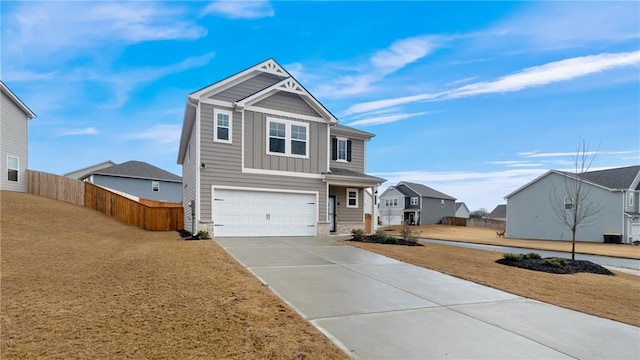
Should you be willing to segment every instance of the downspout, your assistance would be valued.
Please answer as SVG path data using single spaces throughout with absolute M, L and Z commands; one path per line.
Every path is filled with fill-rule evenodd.
M 196 137 L 195 158 L 192 163 L 196 170 L 195 181 L 195 191 L 196 199 L 194 199 L 190 202 L 191 208 L 191 232 L 193 236 L 198 232 L 196 226 L 196 218 L 198 217 L 199 213 L 198 209 L 199 205 L 199 199 L 198 199 L 200 191 L 199 186 L 200 168 L 199 163 L 200 165 L 199 142 L 200 142 L 199 135 L 199 101 L 195 104 L 191 102 L 191 98 L 189 96 L 187 104 L 193 106 L 196 112 L 195 117 L 195 124 L 193 125 L 196 131 Z M 188 148 L 190 151 L 191 145 Z

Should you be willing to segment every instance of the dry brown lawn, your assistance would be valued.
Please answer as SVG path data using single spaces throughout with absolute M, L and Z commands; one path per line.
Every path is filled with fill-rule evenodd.
M 571 251 L 571 241 L 558 241 L 526 239 L 504 238 L 497 238 L 495 229 L 476 227 L 464 227 L 444 225 L 423 225 L 410 227 L 414 236 L 425 238 L 467 242 L 525 248 L 558 251 Z M 628 258 L 635 259 L 640 259 L 640 246 L 636 246 L 625 244 L 591 243 L 586 242 L 576 242 L 576 253 L 590 254 Z M 391 235 L 400 235 L 401 226 L 393 226 L 381 229 Z
M 637 326 L 640 326 L 640 280 L 639 276 L 614 271 L 615 276 L 581 273 L 570 275 L 561 275 L 544 273 L 497 264 L 496 260 L 502 258 L 502 253 L 495 251 L 478 250 L 454 246 L 426 243 L 424 247 L 375 244 L 344 241 L 344 243 L 380 254 L 408 263 L 427 268 L 525 297 Z
M 285 304 L 213 241 L 184 241 L 174 232 L 149 232 L 119 223 L 95 211 L 31 195 L 1 192 L 0 297 L 0 354 L 3 359 L 101 359 L 124 358 L 183 359 L 203 358 L 266 359 L 347 359 L 347 355 Z

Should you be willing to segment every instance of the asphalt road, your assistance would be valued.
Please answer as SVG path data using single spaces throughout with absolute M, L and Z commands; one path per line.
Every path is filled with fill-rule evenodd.
M 535 252 L 539 254 L 543 257 L 564 257 L 566 258 L 571 256 L 570 252 L 564 252 L 543 250 L 501 246 L 497 245 L 490 245 L 470 243 L 442 240 L 420 238 L 420 241 L 471 248 L 485 250 L 491 250 L 506 253 L 520 253 Z M 640 271 L 640 260 L 595 255 L 575 254 L 576 260 L 587 260 L 600 265 L 632 269 Z

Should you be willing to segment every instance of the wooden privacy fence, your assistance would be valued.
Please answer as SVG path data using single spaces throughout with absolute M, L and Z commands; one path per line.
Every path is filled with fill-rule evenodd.
M 442 222 L 444 225 L 463 226 L 467 226 L 467 220 L 466 218 L 454 217 L 447 216 L 442 218 Z
M 78 205 L 84 206 L 85 183 L 79 180 L 53 174 L 35 171 L 26 170 L 26 179 L 27 193 L 58 200 Z
M 504 230 L 506 229 L 506 222 L 501 220 L 489 219 L 471 218 L 447 217 L 443 217 L 442 223 L 446 225 L 462 226 L 473 227 L 484 227 L 497 229 Z
M 181 203 L 170 203 L 141 198 L 138 202 L 93 184 L 62 176 L 40 172 L 27 170 L 27 193 L 59 200 L 94 209 L 128 224 L 152 231 L 172 231 L 184 229 L 183 209 Z
M 131 225 L 137 226 L 146 230 L 159 231 L 165 231 L 180 230 L 184 228 L 183 209 L 180 204 L 173 204 L 169 207 L 166 203 L 157 202 L 157 206 L 151 206 L 135 201 L 92 184 L 86 182 L 85 187 L 85 206 L 93 209 Z

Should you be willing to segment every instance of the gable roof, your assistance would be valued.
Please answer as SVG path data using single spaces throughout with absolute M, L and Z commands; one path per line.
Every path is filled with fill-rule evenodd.
M 72 175 L 78 173 L 77 178 L 81 178 L 82 177 L 87 173 L 94 171 L 95 171 L 116 165 L 116 163 L 110 160 L 109 160 L 102 162 L 92 165 L 78 169 L 62 174 L 62 176 L 67 176 Z
M 502 205 L 497 205 L 492 212 L 488 214 L 488 218 L 506 218 L 507 214 L 507 205 L 505 204 L 500 204 Z
M 450 200 L 457 200 L 450 196 L 431 188 L 421 184 L 416 183 L 412 183 L 404 181 L 400 181 L 399 185 L 404 185 L 418 194 L 423 197 L 427 197 L 432 198 Z
M 338 124 L 336 124 L 336 125 L 330 128 L 330 133 L 342 133 L 355 137 L 365 139 L 370 139 L 372 138 L 376 135 L 374 134 L 347 126 Z
M 0 87 L 1 91 L 7 95 L 9 99 L 11 99 L 20 109 L 27 117 L 29 119 L 31 119 L 36 118 L 36 114 L 25 104 L 6 86 L 6 84 L 0 80 Z
M 324 176 L 327 179 L 335 180 L 344 179 L 351 179 L 357 181 L 377 184 L 381 184 L 387 180 L 380 178 L 362 173 L 347 169 L 339 168 L 335 168 L 331 167 L 329 173 L 325 173 Z
M 469 210 L 465 203 L 463 202 L 457 202 L 456 201 L 455 206 L 456 211 L 460 209 L 460 208 L 464 206 L 464 207 L 468 212 Z
M 89 177 L 91 175 L 101 175 L 121 177 L 142 179 L 157 180 L 171 182 L 182 182 L 182 178 L 174 174 L 154 166 L 145 162 L 135 161 L 129 161 L 124 163 L 123 163 L 106 168 L 95 171 L 85 175 L 82 179 Z
M 630 166 L 628 167 L 616 168 L 580 173 L 584 182 L 610 191 L 619 190 L 628 190 L 640 177 L 640 166 Z M 581 178 L 574 173 L 555 170 L 550 170 L 530 181 L 524 185 L 505 196 L 504 198 L 507 199 L 547 176 L 554 173 L 563 176 L 575 179 Z M 640 187 L 640 183 L 636 188 Z
M 177 160 L 178 164 L 182 164 L 185 158 L 187 145 L 195 121 L 196 111 L 196 107 L 200 99 L 207 97 L 227 89 L 245 81 L 261 73 L 267 73 L 275 75 L 283 79 L 254 93 L 239 99 L 235 99 L 232 105 L 235 109 L 239 110 L 263 99 L 278 91 L 284 91 L 297 94 L 323 118 L 331 124 L 335 124 L 339 121 L 333 114 L 310 93 L 290 74 L 279 64 L 272 57 L 257 64 L 221 80 L 204 87 L 189 94 L 185 106 L 185 110 Z

